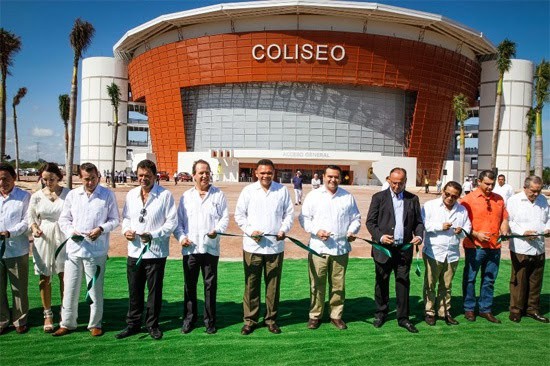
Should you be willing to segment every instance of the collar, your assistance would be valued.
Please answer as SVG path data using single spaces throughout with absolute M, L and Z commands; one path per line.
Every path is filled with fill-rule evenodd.
M 455 203 L 451 209 L 448 209 L 444 202 L 444 200 L 442 196 L 439 200 L 439 206 L 444 208 L 451 212 L 455 211 L 457 207 L 458 203 L 459 202 L 455 202 Z
M 82 187 L 77 188 L 77 193 L 81 195 L 87 194 L 85 190 L 84 186 L 80 186 Z M 91 196 L 95 194 L 100 190 L 102 186 L 99 183 L 94 190 L 90 195 Z
M 252 185 L 255 189 L 259 190 L 263 190 L 263 188 L 259 180 L 255 182 Z M 277 182 L 273 181 L 272 181 L 270 186 L 268 190 L 266 191 L 272 191 L 275 183 Z
M 404 191 L 402 191 L 398 194 L 394 194 L 396 193 L 392 190 L 390 189 L 389 188 L 392 199 L 395 198 L 399 199 L 403 199 L 404 195 Z
M 341 190 L 341 189 L 339 186 L 336 191 L 336 192 L 333 193 L 328 190 L 324 184 L 318 188 L 321 193 L 326 193 L 331 195 L 332 196 L 336 196 L 340 194 Z

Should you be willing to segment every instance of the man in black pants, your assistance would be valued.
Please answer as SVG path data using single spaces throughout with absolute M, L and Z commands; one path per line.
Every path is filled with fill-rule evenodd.
M 159 319 L 162 303 L 162 295 L 164 271 L 167 257 L 169 253 L 169 239 L 177 224 L 177 213 L 173 196 L 170 192 L 155 183 L 155 178 L 157 173 L 155 164 L 149 160 L 142 160 L 137 167 L 137 171 L 139 186 L 128 192 L 123 212 L 122 231 L 128 242 L 128 249 L 127 272 L 129 291 L 129 309 L 127 315 L 127 327 L 115 336 L 118 340 L 140 332 L 144 303 L 144 289 L 147 282 L 148 292 L 145 317 L 147 330 L 152 338 L 157 340 L 162 338 L 163 334 L 159 327 Z
M 389 294 L 389 284 L 391 272 L 395 273 L 397 313 L 398 325 L 413 333 L 417 333 L 418 329 L 409 321 L 409 302 L 410 280 L 409 276 L 413 253 L 413 247 L 421 243 L 424 229 L 419 201 L 417 196 L 405 190 L 407 178 L 406 171 L 401 168 L 394 168 L 390 173 L 389 180 L 390 188 L 375 194 L 372 199 L 367 218 L 366 225 L 374 240 L 386 246 L 391 253 L 391 258 L 374 247 L 372 253 L 375 263 L 376 276 L 375 293 L 376 311 L 373 325 L 378 329 L 385 323 L 388 312 Z M 408 249 L 402 250 L 402 246 L 409 243 L 413 244 Z

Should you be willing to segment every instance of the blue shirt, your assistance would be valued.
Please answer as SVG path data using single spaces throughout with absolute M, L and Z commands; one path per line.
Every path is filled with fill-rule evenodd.
M 293 177 L 292 181 L 294 189 L 302 189 L 302 183 L 303 179 L 300 177 L 297 176 Z
M 404 235 L 404 217 L 403 219 L 404 211 L 404 207 L 403 192 L 396 195 L 393 191 L 389 190 L 391 191 L 393 207 L 394 207 L 395 224 L 394 233 L 394 239 L 396 243 L 402 242 Z

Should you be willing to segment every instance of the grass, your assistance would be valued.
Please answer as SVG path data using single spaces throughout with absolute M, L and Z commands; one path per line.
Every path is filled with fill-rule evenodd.
M 78 331 L 62 338 L 55 338 L 42 332 L 42 313 L 36 276 L 30 273 L 30 332 L 20 336 L 13 330 L 0 337 L 0 361 L 2 365 L 39 365 L 134 364 L 167 365 L 171 363 L 195 365 L 218 364 L 248 365 L 279 364 L 299 365 L 312 363 L 322 365 L 361 364 L 394 365 L 398 364 L 417 365 L 478 365 L 482 364 L 549 365 L 550 326 L 525 317 L 519 325 L 508 320 L 510 261 L 502 261 L 496 287 L 494 312 L 504 323 L 496 325 L 479 318 L 475 323 L 469 323 L 463 317 L 460 297 L 463 262 L 459 266 L 454 282 L 455 295 L 451 303 L 460 325 L 451 327 L 439 320 L 434 328 L 424 324 L 421 297 L 422 279 L 411 273 L 411 320 L 416 323 L 420 333 L 412 335 L 396 325 L 395 312 L 390 313 L 390 320 L 379 330 L 372 326 L 374 307 L 374 265 L 371 259 L 350 259 L 347 276 L 347 297 L 343 319 L 348 323 L 348 331 L 339 331 L 326 321 L 315 331 L 306 329 L 309 301 L 309 287 L 306 260 L 288 260 L 284 263 L 279 320 L 283 333 L 274 336 L 263 326 L 247 337 L 240 335 L 242 323 L 242 293 L 244 285 L 242 262 L 220 262 L 218 294 L 218 334 L 208 336 L 201 326 L 188 335 L 181 335 L 183 281 L 181 261 L 168 260 L 164 288 L 164 302 L 160 321 L 165 337 L 160 341 L 154 341 L 145 333 L 122 340 L 115 340 L 114 335 L 124 327 L 127 308 L 127 284 L 124 258 L 110 258 L 107 264 L 105 286 L 104 337 L 92 338 L 86 330 L 89 308 L 84 302 L 84 290 L 81 294 Z M 547 316 L 550 309 L 550 280 L 546 274 L 542 294 L 543 311 Z M 59 312 L 59 296 L 54 296 L 54 314 Z M 58 292 L 57 284 L 54 280 L 54 293 Z M 396 308 L 392 297 L 391 310 Z

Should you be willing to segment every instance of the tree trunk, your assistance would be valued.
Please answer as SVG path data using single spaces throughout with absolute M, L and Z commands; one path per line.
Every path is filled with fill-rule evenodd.
M 13 109 L 13 122 L 14 126 L 15 144 L 15 162 L 16 166 L 15 166 L 17 181 L 20 181 L 19 166 L 19 149 L 18 132 L 17 121 L 16 108 L 14 104 Z
M 491 165 L 491 170 L 495 170 L 496 166 L 496 160 L 498 144 L 499 133 L 500 127 L 500 116 L 501 112 L 502 94 L 503 76 L 501 73 L 497 86 L 497 90 L 494 115 L 492 137 L 492 142 Z
M 528 137 L 526 152 L 526 178 L 530 176 L 531 175 L 530 171 L 531 163 L 531 143 L 532 137 Z
M 464 122 L 460 122 L 460 176 L 459 174 L 460 178 L 461 185 L 463 181 L 464 183 L 465 169 L 465 139 L 464 126 Z
M 535 174 L 541 178 L 543 177 L 543 149 L 542 126 L 542 111 L 537 109 L 536 114 L 535 140 Z
M 78 81 L 77 77 L 78 71 L 78 58 L 75 58 L 73 66 L 73 72 L 71 86 L 70 101 L 69 116 L 68 133 L 69 141 L 67 150 L 68 154 L 66 163 L 67 185 L 68 189 L 72 189 L 72 183 L 73 165 L 74 153 L 75 135 L 76 119 L 77 107 Z
M 7 121 L 6 114 L 6 81 L 7 71 L 2 68 L 1 73 L 2 81 L 1 79 L 0 98 L 0 125 L 1 123 L 0 130 L 0 161 L 4 161 L 6 144 L 6 125 Z
M 115 117 L 115 121 L 113 125 L 114 130 L 113 137 L 113 148 L 112 155 L 111 174 L 112 178 L 111 180 L 111 184 L 112 188 L 116 188 L 116 185 L 114 177 L 115 166 L 116 156 L 117 138 L 118 134 L 118 118 L 119 117 Z M 118 112 L 115 107 L 115 114 L 118 116 Z
M 66 121 L 64 121 L 65 139 L 65 163 L 67 163 L 68 159 L 68 142 L 69 138 L 68 131 L 68 122 Z

